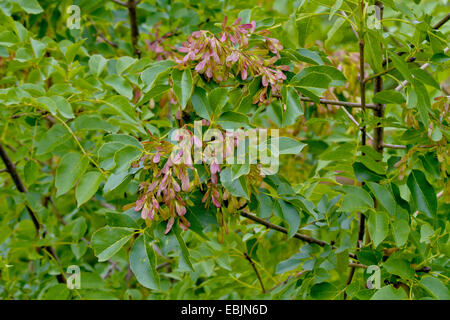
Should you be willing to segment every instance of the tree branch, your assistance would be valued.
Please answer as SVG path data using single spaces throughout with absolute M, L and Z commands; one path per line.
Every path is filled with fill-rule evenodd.
M 110 0 L 117 4 L 122 6 L 127 7 L 127 3 L 117 0 Z
M 6 168 L 14 182 L 19 192 L 24 193 L 28 192 L 18 173 L 15 166 L 12 162 L 8 155 L 3 147 L 2 143 L 0 141 L 0 156 L 5 164 Z M 26 208 L 30 216 L 36 230 L 37 235 L 39 236 L 41 228 L 41 225 L 39 221 L 35 212 L 26 204 Z M 60 265 L 58 256 L 54 248 L 50 246 L 43 246 L 38 248 L 46 253 Z M 56 276 L 59 283 L 65 283 L 65 277 L 64 272 L 60 272 L 62 273 Z
M 406 149 L 406 146 L 405 145 L 401 145 L 389 144 L 383 143 L 383 148 L 401 149 Z
M 253 221 L 265 226 L 266 227 L 280 232 L 285 234 L 289 234 L 286 228 L 279 226 L 267 221 L 260 218 L 254 215 L 244 211 L 241 211 L 240 214 L 242 216 Z M 298 233 L 295 233 L 293 237 L 306 242 L 309 243 L 313 243 L 323 247 L 323 246 L 328 245 L 329 245 L 327 242 L 320 240 L 314 238 L 310 236 Z M 351 253 L 349 253 L 349 257 L 354 258 L 352 259 L 357 259 L 356 255 Z M 333 245 L 332 248 L 336 248 Z
M 450 17 L 450 13 L 433 26 L 433 29 L 437 30 L 447 22 L 449 21 Z M 397 91 L 399 91 L 409 83 L 407 80 L 405 80 L 399 84 L 395 89 Z M 431 64 L 427 62 L 420 67 L 420 69 L 424 70 L 427 69 L 430 65 Z M 446 47 L 444 50 L 444 54 L 448 53 L 450 49 L 450 47 Z
M 324 99 L 320 99 L 320 103 L 322 104 L 326 104 L 340 106 L 344 106 L 352 108 L 362 108 L 362 105 L 359 103 L 350 102 L 342 101 L 330 100 Z M 314 102 L 311 98 L 300 96 L 300 100 L 310 102 Z M 373 104 L 368 104 L 364 106 L 369 109 L 375 109 L 377 105 Z
M 442 26 L 447 22 L 449 21 L 450 17 L 450 13 L 448 13 L 447 16 L 442 19 L 437 23 L 433 26 L 433 29 L 437 30 L 438 29 Z
M 252 267 L 257 277 L 261 287 L 262 291 L 262 293 L 266 293 L 263 282 L 258 271 L 254 262 L 248 254 L 248 253 L 245 252 L 243 253 L 246 259 L 248 260 Z
M 0 155 L 4 163 L 6 168 L 10 175 L 19 192 L 24 193 L 28 192 L 18 173 L 15 166 L 12 162 L 2 144 L 0 142 Z M 26 204 L 26 208 L 35 227 L 37 234 L 39 234 L 41 227 L 39 221 L 35 212 Z
M 365 92 L 366 88 L 365 75 L 364 42 L 365 20 L 365 0 L 360 0 L 360 26 L 358 34 L 358 40 L 360 56 L 359 55 L 360 69 L 360 76 L 359 76 L 361 96 L 361 101 L 363 117 L 363 121 L 366 113 L 366 97 Z M 359 211 L 359 225 L 357 247 L 358 248 L 362 247 L 362 242 L 364 237 L 365 231 L 365 215 Z M 351 283 L 355 272 L 355 267 L 351 267 L 346 283 L 346 287 Z M 361 129 L 362 133 L 362 140 L 361 142 L 363 146 L 366 145 L 366 127 L 365 123 Z M 347 296 L 346 291 L 344 291 L 344 301 Z M 376 4 L 379 5 L 378 1 Z M 361 184 L 364 185 L 364 182 Z
M 128 7 L 130 21 L 131 31 L 132 46 L 134 54 L 138 56 L 139 58 L 141 57 L 141 53 L 139 49 L 137 47 L 139 36 L 139 32 L 137 19 L 136 8 L 137 3 L 133 0 L 128 0 L 127 5 L 127 9 Z

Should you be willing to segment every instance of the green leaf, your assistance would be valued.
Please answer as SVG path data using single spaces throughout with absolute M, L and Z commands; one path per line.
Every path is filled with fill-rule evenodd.
M 54 115 L 56 115 L 57 110 L 57 106 L 54 100 L 48 97 L 43 96 L 36 99 L 37 104 L 41 107 L 49 112 Z
M 401 73 L 404 78 L 410 82 L 412 81 L 411 73 L 407 64 L 403 58 L 399 56 L 395 53 L 391 54 L 388 56 L 391 58 L 394 65 L 397 70 Z
M 130 211 L 129 211 L 121 213 L 110 212 L 106 212 L 105 215 L 107 225 L 111 226 L 112 227 L 124 227 L 129 228 L 138 229 L 139 227 L 137 223 L 137 219 L 140 218 L 140 214 L 131 210 L 131 214 Z
M 38 14 L 43 12 L 43 10 L 38 1 L 36 0 L 13 0 L 13 2 L 17 3 L 23 10 L 30 14 Z
M 55 185 L 57 189 L 56 197 L 62 195 L 66 193 L 74 186 L 76 182 L 83 174 L 86 170 L 88 166 L 89 162 L 88 158 L 79 153 L 72 152 L 66 154 L 62 159 L 59 166 L 56 171 Z
M 343 188 L 346 193 L 343 198 L 341 206 L 337 211 L 351 212 L 360 211 L 364 212 L 366 211 L 374 206 L 373 200 L 368 192 L 363 189 L 359 187 L 351 186 L 346 186 Z
M 431 241 L 432 236 L 434 235 L 434 231 L 432 227 L 427 223 L 426 223 L 422 225 L 420 229 L 420 242 L 423 243 L 428 243 L 428 245 Z
M 116 254 L 130 239 L 135 231 L 129 228 L 114 227 L 110 227 L 106 226 L 96 231 L 93 235 L 91 240 L 91 244 L 95 254 L 98 258 L 100 262 L 106 261 Z
M 91 56 L 88 63 L 90 72 L 95 75 L 98 76 L 102 73 L 106 66 L 108 61 L 101 55 L 97 54 Z
M 335 14 L 341 7 L 343 3 L 343 0 L 337 0 L 331 8 L 329 18 L 329 20 L 331 20 Z
M 381 49 L 381 43 L 382 39 L 377 31 L 368 29 L 364 36 L 365 46 L 364 51 L 366 59 L 369 64 L 375 73 L 379 73 L 383 71 L 382 59 L 379 58 L 383 56 Z
M 369 233 L 373 242 L 376 248 L 387 236 L 389 232 L 389 218 L 386 212 L 382 211 L 377 211 L 375 212 L 370 212 L 369 214 L 368 227 Z
M 216 119 L 221 114 L 222 110 L 222 109 L 225 105 L 228 99 L 228 90 L 225 88 L 219 87 L 212 90 L 208 93 L 208 99 L 209 105 L 214 116 Z
M 173 86 L 173 90 L 183 111 L 186 106 L 188 101 L 191 96 L 193 89 L 193 84 L 192 75 L 190 69 L 184 69 L 183 71 L 176 69 L 172 72 Z
M 383 265 L 384 267 L 389 273 L 397 275 L 405 279 L 413 280 L 415 274 L 414 270 L 410 265 L 410 263 L 403 259 L 395 258 L 391 256 Z
M 114 162 L 116 163 L 117 167 L 115 171 L 115 173 L 117 173 L 124 170 L 128 170 L 132 162 L 136 161 L 140 158 L 142 154 L 141 150 L 137 149 L 133 146 L 126 146 L 115 153 L 114 158 Z
M 243 164 L 235 164 L 231 166 L 231 175 L 232 181 L 233 181 L 244 175 L 248 175 L 250 171 L 250 165 L 247 163 Z
M 291 80 L 291 84 L 294 86 L 304 87 L 308 88 L 308 87 L 325 89 L 329 88 L 332 81 L 331 77 L 324 73 L 318 72 L 312 72 L 304 73 L 302 74 L 303 71 L 298 74 Z
M 146 103 L 152 99 L 156 98 L 160 96 L 166 92 L 171 88 L 169 85 L 158 85 L 154 87 L 146 93 L 144 95 L 137 105 L 137 107 L 138 107 Z
M 285 110 L 283 113 L 283 119 L 282 121 L 283 127 L 294 124 L 299 116 L 303 115 L 303 109 L 300 100 L 299 94 L 295 90 L 295 89 L 291 87 L 283 86 L 281 91 L 282 95 L 284 108 Z
M 407 294 L 405 292 L 402 288 L 396 289 L 392 286 L 394 285 L 390 285 L 384 287 L 379 290 L 372 296 L 371 300 L 403 300 L 407 298 Z
M 67 63 L 71 63 L 75 57 L 82 45 L 84 44 L 85 40 L 86 39 L 84 39 L 72 44 L 67 47 L 65 52 L 64 55 Z
M 179 245 L 182 254 L 182 258 L 184 261 L 193 272 L 194 268 L 190 260 L 190 255 L 183 238 L 180 227 L 179 227 L 178 223 L 175 223 L 173 228 L 171 229 L 173 230 Z
M 450 300 L 450 292 L 448 288 L 438 279 L 430 276 L 426 276 L 420 280 L 420 283 L 428 292 L 432 294 L 432 296 L 440 300 Z
M 420 68 L 414 68 L 416 69 L 412 69 L 411 71 L 414 76 L 414 78 L 423 83 L 431 86 L 439 90 L 440 90 L 440 86 L 438 82 L 431 76 L 429 72 Z
M 247 115 L 237 112 L 232 111 L 228 111 L 224 113 L 223 113 L 217 121 L 218 124 L 222 126 L 223 129 L 238 129 L 242 127 L 247 127 L 248 125 L 249 120 Z
M 40 58 L 44 55 L 47 45 L 41 41 L 35 40 L 32 38 L 30 38 L 30 42 L 35 56 L 36 58 Z
M 130 251 L 129 258 L 130 263 L 130 267 L 132 271 L 135 275 L 139 283 L 145 287 L 154 290 L 158 290 L 160 283 L 159 276 L 156 269 L 156 256 L 148 240 L 146 235 L 144 234 L 135 239 L 134 243 Z
M 426 87 L 419 81 L 415 80 L 413 82 L 413 89 L 417 99 L 416 103 L 412 107 L 418 109 L 420 120 L 424 125 L 426 127 L 428 127 L 429 119 L 428 111 L 431 109 L 430 100 Z
M 84 175 L 80 180 L 76 188 L 75 194 L 77 202 L 77 206 L 79 207 L 93 197 L 98 189 L 102 180 L 102 176 L 100 172 L 96 171 L 91 171 L 84 174 Z
M 65 283 L 61 283 L 53 285 L 49 288 L 48 288 L 43 297 L 44 300 L 65 300 L 69 298 L 70 296 L 70 291 Z
M 329 300 L 335 297 L 339 294 L 339 289 L 335 286 L 332 284 L 328 282 L 323 282 L 321 283 L 315 284 L 311 289 L 310 294 L 313 299 L 320 300 Z
M 401 247 L 402 246 L 407 242 L 409 236 L 410 230 L 410 228 L 408 222 L 400 219 L 395 221 L 392 226 L 394 238 L 396 243 L 397 247 Z
M 419 211 L 425 214 L 429 217 L 432 218 L 436 216 L 437 208 L 437 199 L 435 191 L 433 187 L 427 180 L 423 172 L 418 170 L 412 170 L 407 180 L 407 184 L 411 194 L 413 200 L 415 205 Z
M 135 111 L 133 107 L 127 98 L 123 96 L 113 96 L 106 101 L 106 104 L 112 108 L 118 115 L 122 116 L 125 120 L 129 120 L 133 123 L 138 123 L 135 113 Z
M 388 188 L 384 185 L 380 185 L 376 183 L 368 181 L 367 184 L 370 188 L 379 202 L 387 210 L 391 217 L 395 216 L 397 212 L 397 204 L 394 198 L 394 196 Z
M 55 105 L 59 113 L 64 117 L 68 119 L 72 119 L 76 116 L 74 116 L 71 104 L 63 97 L 54 95 L 50 98 L 55 102 Z
M 401 104 L 405 102 L 405 100 L 404 96 L 400 92 L 393 90 L 385 90 L 375 94 L 373 100 L 376 103 L 385 104 L 390 103 Z
M 384 178 L 382 175 L 380 175 L 366 167 L 363 163 L 359 162 L 355 162 L 352 166 L 356 177 L 359 182 L 368 181 L 378 182 Z
M 142 81 L 146 84 L 148 90 L 143 90 L 145 91 L 150 90 L 153 86 L 155 82 L 156 79 L 163 73 L 177 64 L 172 61 L 168 60 L 162 60 L 164 61 L 160 61 L 153 64 L 148 68 L 142 72 L 141 77 Z
M 274 138 L 270 139 L 270 144 L 268 143 L 270 146 L 271 151 L 277 154 L 283 155 L 284 154 L 292 154 L 296 155 L 300 153 L 307 144 L 305 144 L 295 139 L 288 137 L 280 137 L 278 138 Z M 276 147 L 278 144 L 278 151 L 277 153 Z
M 305 68 L 294 76 L 291 80 L 290 83 L 295 86 L 300 85 L 299 83 L 304 84 L 305 87 L 314 87 L 328 89 L 327 81 L 328 83 L 328 78 L 331 79 L 329 86 L 342 86 L 346 84 L 346 79 L 342 72 L 334 67 L 322 65 L 317 66 L 313 66 Z M 314 77 L 308 77 L 307 79 L 311 80 L 312 82 L 308 84 L 308 81 L 304 80 L 308 74 L 313 74 Z M 317 75 L 317 79 L 313 78 Z
M 128 69 L 131 65 L 137 61 L 139 61 L 136 59 L 128 56 L 124 56 L 119 58 L 116 60 L 116 70 L 117 74 L 121 74 Z
M 24 167 L 24 175 L 26 184 L 29 185 L 33 184 L 37 179 L 38 178 L 40 173 L 39 171 L 39 167 L 36 162 L 35 162 L 31 160 L 29 162 L 28 160 Z
M 320 56 L 317 52 L 302 48 L 297 50 L 289 49 L 281 51 L 281 55 L 290 59 L 293 61 L 298 62 L 304 62 L 316 65 L 320 65 L 324 64 Z
M 127 171 L 123 171 L 116 174 L 111 174 L 104 186 L 103 191 L 105 194 L 115 189 L 121 185 L 128 177 L 129 179 L 129 175 Z
M 112 132 L 116 132 L 119 128 L 115 126 L 102 119 L 99 115 L 92 115 L 84 114 L 79 116 L 74 120 L 72 125 L 74 131 L 89 130 L 100 131 L 100 130 Z
M 191 101 L 194 108 L 194 111 L 201 117 L 208 120 L 211 120 L 211 116 L 213 112 L 209 103 L 209 102 L 206 91 L 202 88 L 198 87 L 195 87 L 194 91 L 191 97 Z
M 243 197 L 249 200 L 249 195 L 247 187 L 246 179 L 242 176 L 235 180 L 232 179 L 231 167 L 226 167 L 228 168 L 223 169 L 220 174 L 220 181 L 224 188 L 228 190 L 231 194 L 237 197 Z
M 122 77 L 115 75 L 108 75 L 104 80 L 105 84 L 113 88 L 116 92 L 130 100 L 133 98 L 133 89 L 130 83 Z
M 301 221 L 299 212 L 297 210 L 293 205 L 280 199 L 278 202 L 280 206 L 283 219 L 285 220 L 288 225 L 288 237 L 293 237 L 296 232 L 297 232 L 300 225 L 300 221 Z

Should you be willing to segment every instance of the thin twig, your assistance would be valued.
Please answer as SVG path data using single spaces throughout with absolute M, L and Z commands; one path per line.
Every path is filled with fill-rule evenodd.
M 289 234 L 286 228 L 279 226 L 258 217 L 254 215 L 243 210 L 240 213 L 240 215 L 246 218 L 265 226 L 266 227 L 280 232 L 285 234 Z M 320 240 L 314 238 L 310 236 L 298 233 L 295 233 L 293 237 L 299 239 L 308 243 L 314 243 L 320 246 L 330 245 L 327 242 Z M 357 259 L 355 254 L 349 253 L 349 257 L 354 258 L 352 259 Z M 332 248 L 336 248 L 333 245 Z
M 333 105 L 340 106 L 344 106 L 352 108 L 362 108 L 362 105 L 359 103 L 350 102 L 334 100 L 322 99 L 320 99 L 320 103 L 323 104 Z M 310 102 L 315 102 L 311 98 L 300 96 L 300 100 Z M 366 108 L 371 109 L 375 109 L 377 105 L 373 104 L 366 104 Z
M 343 110 L 346 114 L 349 119 L 362 131 L 363 131 L 363 129 L 357 121 L 344 107 L 340 106 L 341 110 Z M 373 140 L 373 138 L 369 133 L 365 132 L 366 136 L 371 140 Z
M 252 267 L 257 277 L 261 287 L 262 291 L 262 293 L 266 293 L 263 282 L 259 273 L 254 262 L 248 254 L 248 253 L 245 252 L 243 253 L 246 259 L 248 260 Z
M 275 289 L 284 285 L 292 279 L 294 278 L 295 279 L 300 277 L 307 272 L 309 271 L 307 270 L 303 270 L 299 272 L 292 276 L 288 276 L 287 279 L 281 282 L 270 289 L 269 292 L 275 290 Z
M 409 81 L 407 80 L 405 80 L 399 84 L 395 89 L 397 91 L 403 90 L 401 89 L 405 87 L 409 84 Z M 430 65 L 430 63 L 428 62 L 424 64 L 419 68 L 423 70 L 424 70 L 428 68 Z M 448 53 L 450 49 L 450 47 L 446 47 L 444 50 L 444 54 Z
M 137 20 L 136 7 L 137 3 L 133 0 L 128 0 L 127 4 L 128 12 L 129 10 L 129 15 L 131 30 L 131 34 L 132 46 L 134 54 L 140 58 L 141 54 L 141 53 L 137 46 L 138 45 L 139 33 L 138 24 Z
M 406 146 L 405 145 L 401 145 L 389 144 L 383 143 L 383 148 L 401 149 L 406 149 Z
M 447 16 L 442 19 L 437 23 L 433 26 L 433 29 L 437 30 L 438 29 L 442 26 L 447 22 L 449 21 L 450 17 L 450 13 L 448 13 Z
M 115 48 L 116 48 L 120 47 L 114 42 L 106 38 L 106 37 L 96 26 L 92 20 L 90 20 L 90 22 L 93 27 L 96 31 L 99 37 L 106 43 L 110 45 Z
M 1 143 L 0 144 L 0 156 L 4 162 L 5 166 L 11 177 L 19 192 L 24 193 L 28 192 L 17 171 L 15 166 Z M 39 234 L 41 227 L 39 221 L 35 212 L 26 204 L 26 208 L 28 212 L 35 227 L 37 234 Z
M 364 23 L 365 19 L 365 0 L 360 0 L 360 25 L 358 35 L 358 40 L 360 56 L 359 55 L 360 69 L 360 74 L 359 78 L 361 95 L 361 99 L 363 118 L 364 119 L 366 112 L 366 96 L 365 92 L 366 88 L 365 77 L 365 66 L 364 49 L 365 45 L 363 35 L 364 35 L 365 27 Z M 361 248 L 365 232 L 365 216 L 363 213 L 359 213 L 359 226 L 358 235 L 357 248 Z M 351 284 L 355 272 L 355 268 L 351 267 L 346 283 L 346 287 Z M 366 130 L 366 126 L 365 123 L 361 129 L 362 134 L 362 138 L 361 142 L 363 146 L 366 145 L 366 139 L 367 135 Z M 344 293 L 344 300 L 346 300 L 347 295 L 345 290 Z
M 117 0 L 110 0 L 117 4 L 122 6 L 127 7 L 127 3 Z
M 450 18 L 450 14 L 446 14 L 448 15 L 446 16 L 433 26 L 433 29 L 437 30 L 447 22 L 448 22 Z M 400 91 L 403 88 L 408 85 L 409 81 L 405 80 L 399 84 L 395 89 L 396 91 Z M 420 69 L 424 70 L 428 68 L 430 65 L 429 61 L 420 67 Z M 450 49 L 450 47 L 446 47 L 444 50 L 444 54 L 448 53 Z

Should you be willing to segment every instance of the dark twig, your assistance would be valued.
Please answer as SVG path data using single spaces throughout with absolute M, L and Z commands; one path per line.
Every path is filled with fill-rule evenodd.
M 127 7 L 127 3 L 117 0 L 110 0 L 117 4 L 123 6 Z
M 266 293 L 263 282 L 259 273 L 254 262 L 248 254 L 248 253 L 245 252 L 243 253 L 246 259 L 248 260 L 252 267 L 257 277 L 261 287 L 262 291 L 262 293 Z
M 28 192 L 18 173 L 14 164 L 13 164 L 2 144 L 0 142 L 0 155 L 4 163 L 6 168 L 10 175 L 19 192 L 24 193 Z M 35 227 L 37 234 L 39 234 L 41 227 L 36 214 L 27 204 L 26 206 L 27 210 Z
M 90 22 L 93 27 L 97 33 L 98 36 L 106 43 L 115 48 L 118 48 L 118 44 L 106 38 L 106 37 L 96 26 L 92 20 L 90 20 Z
M 266 227 L 280 232 L 286 234 L 288 233 L 287 229 L 269 222 L 254 215 L 244 211 L 241 211 L 240 214 L 242 216 L 253 221 L 265 226 Z M 295 233 L 293 237 L 299 239 L 308 243 L 314 243 L 320 246 L 330 245 L 327 242 L 320 240 L 314 238 L 310 236 L 298 233 Z M 349 253 L 349 257 L 354 258 L 352 259 L 357 259 L 356 255 L 351 253 Z
M 129 13 L 130 22 L 131 30 L 132 46 L 134 54 L 138 56 L 140 59 L 141 53 L 137 46 L 139 37 L 139 32 L 137 20 L 136 7 L 137 3 L 133 0 L 128 0 L 127 5 L 127 6 Z
M 320 99 L 320 103 L 323 104 L 335 105 L 340 106 L 344 106 L 352 108 L 362 108 L 362 104 L 358 103 L 349 102 L 343 101 L 330 100 L 324 99 Z M 313 102 L 313 100 L 307 97 L 300 96 L 300 98 L 302 101 Z M 375 109 L 377 105 L 373 104 L 366 104 L 365 107 L 369 109 Z
M 433 29 L 437 30 L 438 29 L 442 26 L 447 22 L 449 21 L 450 17 L 450 13 L 448 13 L 447 16 L 446 16 L 438 22 L 433 26 Z

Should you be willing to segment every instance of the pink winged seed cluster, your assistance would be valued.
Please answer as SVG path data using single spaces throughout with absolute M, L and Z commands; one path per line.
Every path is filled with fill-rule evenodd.
M 202 30 L 194 32 L 183 45 L 179 48 L 179 52 L 186 53 L 182 59 L 177 59 L 177 63 L 184 64 L 191 62 L 196 63 L 195 69 L 198 73 L 203 74 L 209 79 L 213 79 L 217 82 L 221 82 L 226 81 L 231 74 L 240 74 L 242 80 L 246 80 L 249 76 L 256 77 L 261 76 L 263 88 L 255 95 L 253 103 L 268 103 L 267 93 L 270 85 L 273 94 L 279 95 L 280 91 L 280 84 L 286 79 L 286 75 L 282 72 L 289 70 L 289 66 L 283 65 L 275 65 L 275 62 L 280 58 L 279 51 L 283 48 L 277 39 L 271 38 L 264 36 L 269 31 L 263 30 L 256 33 L 264 39 L 262 46 L 249 48 L 249 36 L 255 33 L 256 21 L 246 24 L 239 24 L 242 18 L 239 18 L 229 26 L 226 26 L 227 18 L 225 17 L 222 26 L 222 31 L 219 38 L 208 31 Z
M 152 181 L 145 181 L 140 183 L 139 190 L 141 195 L 137 201 L 133 204 L 134 210 L 141 213 L 142 219 L 151 221 L 159 219 L 167 220 L 166 235 L 171 229 L 178 215 L 179 226 L 185 231 L 191 226 L 185 216 L 186 212 L 186 203 L 183 199 L 183 193 L 189 192 L 191 186 L 200 184 L 195 167 L 194 169 L 190 150 L 194 145 L 198 148 L 202 148 L 203 144 L 201 140 L 190 131 L 184 128 L 183 133 L 175 136 L 175 140 L 177 140 L 179 148 L 174 152 L 173 145 L 169 145 L 155 141 L 148 141 L 143 143 L 153 150 L 157 153 L 145 155 L 138 161 L 153 172 L 153 176 Z M 228 199 L 229 195 L 227 191 L 219 192 L 218 175 L 221 171 L 220 164 L 213 158 L 208 164 L 210 175 L 210 181 L 206 181 L 206 191 L 202 200 L 205 205 L 213 204 L 217 208 L 221 208 L 221 202 Z M 241 137 L 235 133 L 226 132 L 229 142 L 225 151 L 225 156 L 230 156 L 234 151 L 233 147 L 237 146 Z M 194 181 L 190 181 L 188 169 L 194 173 Z M 163 166 L 163 159 L 167 159 Z

